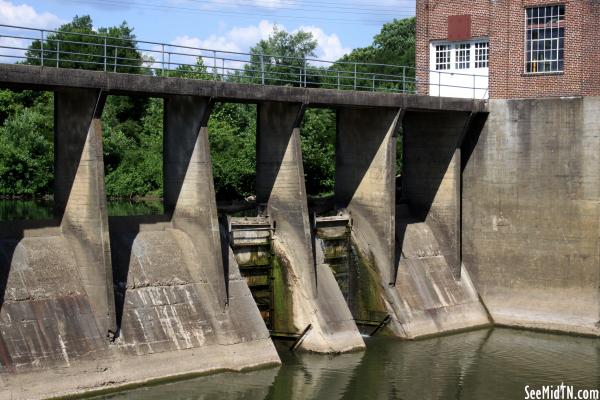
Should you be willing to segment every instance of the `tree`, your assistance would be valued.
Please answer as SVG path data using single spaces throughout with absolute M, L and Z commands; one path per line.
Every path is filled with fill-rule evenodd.
M 275 26 L 272 33 L 268 39 L 262 40 L 250 49 L 251 56 L 250 63 L 245 68 L 246 76 L 250 76 L 253 83 L 262 83 L 263 77 L 266 85 L 301 86 L 304 70 L 306 66 L 305 58 L 315 56 L 314 51 L 318 44 L 311 33 L 302 31 L 291 34 Z
M 142 73 L 143 57 L 138 50 L 132 28 L 125 22 L 118 26 L 99 28 L 96 32 L 93 28 L 91 16 L 75 16 L 72 21 L 59 27 L 56 33 L 50 33 L 44 41 L 43 53 L 40 40 L 33 41 L 26 53 L 26 64 L 35 65 L 41 65 L 43 60 L 43 65 L 66 68 L 100 70 L 129 73 Z
M 354 84 L 354 63 L 369 63 L 382 65 L 357 65 L 358 87 L 368 88 L 372 86 L 373 75 L 376 79 L 377 89 L 387 89 L 395 91 L 410 91 L 415 89 L 415 53 L 416 19 L 413 17 L 399 20 L 395 19 L 391 22 L 384 25 L 379 33 L 374 37 L 372 45 L 362 48 L 355 49 L 350 53 L 342 57 L 332 68 L 343 71 L 345 78 L 343 84 L 351 88 Z M 387 80 L 396 82 L 383 82 Z
M 51 93 L 43 93 L 35 98 L 30 107 L 15 107 L 15 111 L 8 116 L 0 128 L 0 195 L 11 196 L 30 196 L 43 195 L 51 193 L 53 181 L 53 98 Z M 23 97 L 22 95 L 15 98 Z

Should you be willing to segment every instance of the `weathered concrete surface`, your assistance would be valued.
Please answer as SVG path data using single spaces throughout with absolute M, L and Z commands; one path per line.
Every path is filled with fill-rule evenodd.
M 366 109 L 360 110 L 343 108 L 338 111 L 337 120 L 335 202 L 337 208 L 349 210 L 353 223 L 353 228 L 365 239 L 365 244 L 373 255 L 380 271 L 383 282 L 387 284 L 394 281 L 395 202 L 396 136 L 401 117 L 401 109 Z
M 287 294 L 292 297 L 294 327 L 299 334 L 310 324 L 313 328 L 302 343 L 302 349 L 318 352 L 343 352 L 365 347 L 364 343 L 357 329 L 347 305 L 329 267 L 315 264 L 313 243 L 309 219 L 302 160 L 299 125 L 303 111 L 303 105 L 269 102 L 259 104 L 257 150 L 257 204 L 267 204 L 269 217 L 275 228 L 273 239 L 273 250 L 287 270 Z
M 467 111 L 485 111 L 486 103 L 481 100 L 477 100 L 372 92 L 345 91 L 307 88 L 266 86 L 177 78 L 173 78 L 94 71 L 78 69 L 74 70 L 11 64 L 0 64 L 0 87 L 5 88 L 52 90 L 71 87 L 78 88 L 101 89 L 106 93 L 121 95 L 144 95 L 164 97 L 172 95 L 211 97 L 216 100 L 252 102 L 275 101 L 302 103 L 317 106 L 392 107 L 407 109 Z
M 110 224 L 118 299 L 117 306 L 120 324 L 120 334 L 117 344 L 121 352 L 133 357 L 140 356 L 140 362 L 151 362 L 153 354 L 170 353 L 176 358 L 204 347 L 248 345 L 248 353 L 243 347 L 236 349 L 237 367 L 280 362 L 273 346 L 268 347 L 261 342 L 270 343 L 269 334 L 248 288 L 241 276 L 231 250 L 223 251 L 217 217 L 208 140 L 207 122 L 210 110 L 207 98 L 171 97 L 165 103 L 164 151 L 165 159 L 165 207 L 171 212 L 161 217 L 147 218 L 112 218 Z M 197 359 L 194 369 L 209 369 L 229 368 L 228 362 L 211 359 Z M 263 351 L 260 355 L 254 354 L 252 343 L 257 343 Z M 173 364 L 171 373 L 186 373 Z M 148 378 L 160 378 L 151 374 Z
M 108 347 L 108 342 L 104 334 L 98 328 L 90 299 L 81 280 L 77 278 L 79 274 L 76 257 L 67 239 L 59 234 L 54 236 L 45 235 L 38 237 L 28 231 L 22 239 L 0 239 L 0 289 L 2 296 L 0 319 L 0 383 L 11 375 L 25 372 L 67 368 L 83 359 L 103 358 Z
M 193 373 L 276 364 L 280 361 L 249 290 L 238 269 L 231 251 L 224 252 L 228 265 L 224 269 L 206 132 L 207 101 L 195 99 L 179 99 L 168 102 L 166 122 L 166 169 L 173 179 L 168 183 L 167 206 L 171 206 L 172 214 L 156 217 L 107 218 L 103 182 L 101 134 L 98 122 L 98 94 L 80 90 L 57 94 L 57 201 L 60 221 L 12 224 L 0 234 L 1 287 L 3 296 L 0 318 L 0 398 L 37 398 L 70 394 Z M 107 338 L 108 315 L 114 320 L 116 340 L 109 344 Z M 117 302 L 113 296 L 113 268 Z M 69 119 L 64 113 L 67 109 L 75 113 Z
M 72 248 L 78 266 L 77 270 L 86 293 L 90 300 L 100 330 L 107 337 L 116 333 L 112 271 L 108 230 L 106 198 L 104 187 L 104 168 L 102 148 L 102 134 L 100 118 L 105 99 L 101 92 L 97 90 L 71 89 L 55 92 L 55 204 L 57 215 L 61 216 L 61 230 L 64 237 Z
M 116 332 L 110 251 L 108 235 L 100 123 L 98 118 L 103 104 L 101 93 L 96 90 L 69 89 L 57 92 L 55 98 L 55 170 L 57 221 L 18 222 L 2 224 L 0 246 L 0 294 L 2 298 L 0 317 L 0 369 L 2 396 L 25 397 L 41 397 L 52 388 L 22 396 L 21 391 L 29 389 L 25 375 L 37 376 L 46 385 L 53 381 L 43 381 L 44 371 L 52 370 L 71 371 L 66 374 L 78 374 L 77 365 L 93 360 L 101 361 L 109 357 L 108 338 Z M 63 383 L 74 384 L 70 375 Z
M 491 101 L 488 121 L 478 141 L 474 141 L 463 175 L 463 260 L 495 322 L 499 324 L 599 335 L 600 305 L 599 210 L 600 192 L 600 98 L 558 98 L 538 100 Z
M 172 223 L 174 228 L 183 231 L 192 239 L 199 258 L 196 262 L 202 266 L 208 280 L 213 287 L 223 310 L 227 303 L 226 282 L 221 251 L 220 236 L 210 154 L 207 123 L 210 112 L 209 98 L 186 96 L 171 96 L 165 100 L 164 129 L 164 199 L 166 210 L 172 210 Z
M 338 115 L 338 160 L 336 168 L 336 202 L 338 207 L 347 209 L 352 217 L 352 237 L 361 259 L 361 268 L 373 276 L 367 280 L 364 273 L 358 272 L 364 278 L 353 286 L 354 298 L 351 302 L 356 317 L 362 319 L 367 316 L 387 313 L 392 317 L 390 327 L 394 334 L 401 337 L 412 338 L 488 324 L 489 320 L 467 274 L 460 275 L 459 231 L 460 227 L 460 154 L 460 143 L 467 119 L 467 114 L 456 113 L 441 117 L 435 114 L 416 114 L 408 111 L 403 115 L 399 110 L 375 111 L 342 110 Z M 395 171 L 396 142 L 394 134 L 403 118 L 405 159 L 402 187 L 403 196 L 410 205 L 399 206 L 400 215 L 396 215 L 396 194 Z M 452 268 L 453 264 L 458 264 L 459 278 L 454 278 Z M 375 288 L 365 288 L 360 285 L 372 284 Z M 413 207 L 418 218 L 411 215 Z
M 474 287 L 467 271 L 463 268 L 459 278 L 455 278 L 447 258 L 443 254 L 442 247 L 428 224 L 411 216 L 407 206 L 400 204 L 396 217 L 398 245 L 401 249 L 397 270 L 397 277 L 392 297 L 394 301 L 390 304 L 398 317 L 398 324 L 392 324 L 392 328 L 401 336 L 411 338 L 486 325 L 491 323 Z
M 404 121 L 404 162 L 402 178 L 402 194 L 415 217 L 425 221 L 434 232 L 442 249 L 443 254 L 456 277 L 460 276 L 460 259 L 461 179 L 461 143 L 470 116 L 466 113 L 452 113 L 436 112 L 426 113 L 412 112 L 406 114 Z

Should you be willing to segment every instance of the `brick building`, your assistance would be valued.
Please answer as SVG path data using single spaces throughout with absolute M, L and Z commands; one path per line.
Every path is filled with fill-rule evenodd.
M 417 29 L 417 72 L 419 93 L 446 96 L 488 98 L 521 98 L 567 96 L 600 96 L 600 0 L 416 0 Z

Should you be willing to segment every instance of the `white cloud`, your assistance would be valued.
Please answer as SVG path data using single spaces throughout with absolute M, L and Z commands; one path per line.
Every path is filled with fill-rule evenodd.
M 32 7 L 26 4 L 16 5 L 8 1 L 0 0 L 0 24 L 23 26 L 44 29 L 50 29 L 55 28 L 64 22 L 62 19 L 55 15 L 47 12 L 39 13 Z
M 327 35 L 321 28 L 314 26 L 301 26 L 297 31 L 301 30 L 306 32 L 310 32 L 317 41 L 318 42 L 318 46 L 316 50 L 317 58 L 329 61 L 335 61 L 352 50 L 352 49 L 343 46 L 338 36 L 335 33 Z
M 171 69 L 175 68 L 180 64 L 194 65 L 198 56 L 202 57 L 205 65 L 212 71 L 212 67 L 215 65 L 212 50 L 217 50 L 217 61 L 216 65 L 218 69 L 224 68 L 231 71 L 238 69 L 242 69 L 249 59 L 248 55 L 223 53 L 226 52 L 245 53 L 259 41 L 268 38 L 276 25 L 270 21 L 262 20 L 257 25 L 237 26 L 227 30 L 223 27 L 224 32 L 218 35 L 211 35 L 205 38 L 194 37 L 185 35 L 177 37 L 170 42 L 171 46 L 166 47 L 165 62 L 171 64 Z M 335 61 L 345 54 L 349 53 L 351 49 L 343 45 L 338 35 L 334 33 L 328 34 L 322 29 L 316 26 L 302 26 L 292 32 L 301 30 L 312 33 L 318 44 L 315 52 L 318 58 L 329 61 Z M 162 64 L 162 46 L 156 46 L 152 52 L 147 52 L 146 56 L 150 56 L 157 62 L 153 64 L 153 68 L 160 68 Z M 316 65 L 327 65 L 329 64 L 312 62 Z M 280 29 L 285 30 L 285 26 L 277 25 Z M 223 63 L 223 58 L 227 59 Z
M 32 7 L 26 4 L 16 5 L 8 1 L 0 0 L 0 24 L 28 27 L 42 29 L 52 29 L 57 27 L 64 22 L 57 16 L 47 12 L 43 13 L 39 13 Z M 2 37 L 0 40 L 0 62 L 7 63 L 12 63 L 16 61 L 22 61 L 26 50 L 31 43 L 31 40 L 25 39 Z M 10 28 L 0 27 L 0 33 L 15 36 L 21 36 L 28 37 L 35 36 L 35 32 L 27 30 L 19 30 Z

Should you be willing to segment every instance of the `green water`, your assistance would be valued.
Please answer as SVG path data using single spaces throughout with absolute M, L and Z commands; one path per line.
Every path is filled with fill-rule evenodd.
M 559 385 L 563 382 L 578 389 L 600 389 L 600 340 L 497 328 L 492 330 L 483 330 L 417 341 L 402 341 L 386 338 L 366 338 L 367 348 L 365 352 L 333 356 L 292 353 L 287 350 L 279 350 L 283 366 L 244 373 L 224 373 L 102 396 L 96 399 L 121 399 L 126 400 L 151 399 L 322 399 L 326 400 L 347 399 L 457 399 L 474 400 L 525 399 L 524 387 L 540 388 L 544 385 Z
M 0 200 L 0 221 L 29 220 L 44 220 L 53 218 L 53 208 L 54 204 L 51 199 L 37 199 L 35 200 Z M 109 200 L 107 204 L 108 212 L 108 216 L 125 216 L 158 215 L 163 214 L 163 203 L 159 200 L 145 201 Z

